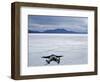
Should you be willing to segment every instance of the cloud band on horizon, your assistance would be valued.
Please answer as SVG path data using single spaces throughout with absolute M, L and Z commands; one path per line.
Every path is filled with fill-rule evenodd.
M 36 15 L 29 15 L 28 18 L 28 30 L 37 31 L 43 32 L 44 31 L 48 30 L 63 29 L 70 31 L 79 32 L 87 32 L 88 30 L 88 17 L 78 17 L 64 16 L 50 16 Z

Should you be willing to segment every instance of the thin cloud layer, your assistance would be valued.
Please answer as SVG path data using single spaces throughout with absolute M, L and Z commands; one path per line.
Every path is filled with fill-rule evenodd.
M 28 29 L 30 30 L 43 32 L 43 31 L 47 30 L 62 29 L 63 29 L 76 32 L 87 32 L 88 30 L 88 18 L 86 17 L 76 17 L 62 16 L 41 16 L 35 15 L 37 16 L 33 15 L 29 15 L 28 18 Z

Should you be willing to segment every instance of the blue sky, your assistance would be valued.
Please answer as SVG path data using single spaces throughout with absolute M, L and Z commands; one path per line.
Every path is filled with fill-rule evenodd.
M 87 32 L 88 30 L 88 18 L 86 17 L 77 17 L 63 16 L 48 16 L 34 15 L 29 15 L 28 18 L 28 29 L 31 30 L 43 32 L 43 31 L 48 30 L 60 29 L 64 29 L 69 31 L 82 32 Z

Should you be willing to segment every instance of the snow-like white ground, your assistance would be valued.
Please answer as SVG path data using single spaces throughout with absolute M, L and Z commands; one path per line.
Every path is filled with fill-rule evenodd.
M 64 56 L 61 59 L 61 61 L 59 65 L 71 65 L 83 64 L 87 64 L 88 62 L 88 38 L 87 34 L 29 34 L 29 42 L 28 40 L 29 44 L 28 42 L 29 46 L 28 61 L 28 66 L 46 66 L 46 63 L 44 58 L 40 58 L 43 56 L 48 56 L 52 54 L 60 55 Z M 56 62 L 52 62 L 48 65 L 58 65 Z

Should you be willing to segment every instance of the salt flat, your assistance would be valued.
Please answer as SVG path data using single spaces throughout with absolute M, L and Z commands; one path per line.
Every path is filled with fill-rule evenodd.
M 29 46 L 28 53 L 28 66 L 49 66 L 47 65 L 46 64 L 45 59 L 41 58 L 43 56 L 48 56 L 52 54 L 60 55 L 64 56 L 61 59 L 61 61 L 59 65 L 73 65 L 83 64 L 87 64 L 88 62 L 88 38 L 87 34 L 35 34 L 29 33 L 28 36 L 29 37 L 28 42 L 28 48 Z M 56 62 L 51 62 L 49 65 L 51 66 L 52 65 L 58 65 Z

